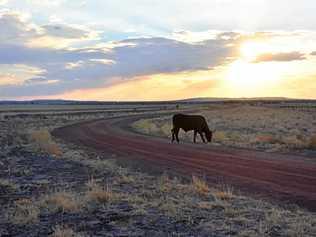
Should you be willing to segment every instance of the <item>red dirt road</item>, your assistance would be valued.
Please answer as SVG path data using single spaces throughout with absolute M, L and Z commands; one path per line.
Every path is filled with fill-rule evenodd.
M 147 136 L 135 133 L 128 129 L 128 124 L 142 117 L 138 115 L 118 118 L 100 120 L 73 125 L 57 129 L 52 134 L 67 141 L 86 146 L 105 152 L 118 154 L 133 159 L 142 160 L 161 169 L 165 169 L 189 176 L 193 174 L 204 175 L 210 183 L 225 183 L 233 186 L 238 190 L 257 197 L 268 198 L 283 204 L 295 204 L 316 212 L 316 162 L 311 162 L 300 156 L 274 154 L 240 149 L 222 148 L 201 144 L 171 144 L 169 139 L 160 138 Z

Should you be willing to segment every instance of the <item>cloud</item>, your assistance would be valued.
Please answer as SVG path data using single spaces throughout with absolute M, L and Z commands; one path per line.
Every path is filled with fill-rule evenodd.
M 7 11 L 0 12 L 0 44 L 19 44 L 29 45 L 33 47 L 49 47 L 58 48 L 65 47 L 77 42 L 85 41 L 94 40 L 98 39 L 98 32 L 88 29 L 83 26 L 76 26 L 63 23 L 53 24 L 53 23 L 45 25 L 40 26 L 35 24 L 30 21 L 30 17 L 26 15 L 19 12 L 11 11 L 5 10 Z
M 299 52 L 289 52 L 285 53 L 270 53 L 262 54 L 256 57 L 256 59 L 252 62 L 256 63 L 267 62 L 275 61 L 273 62 L 284 62 L 300 60 L 305 60 L 306 58 L 304 54 Z
M 50 25 L 45 25 L 41 27 L 44 29 L 45 29 L 45 34 L 46 34 L 53 37 L 66 38 L 74 39 L 76 38 L 80 39 L 89 38 L 91 33 L 90 31 L 77 27 L 73 27 L 69 25 L 57 24 L 52 24 Z
M 1 44 L 6 43 L 22 43 L 35 37 L 37 37 L 41 34 L 40 29 L 40 28 L 35 26 L 34 24 L 28 23 L 28 20 L 26 15 L 21 14 L 17 12 L 9 12 L 5 11 L 5 12 L 0 13 L 0 42 Z
M 125 40 L 110 44 L 108 48 L 106 44 L 98 48 L 87 48 L 72 50 L 66 49 L 35 48 L 22 45 L 18 46 L 14 45 L 0 45 L 0 54 L 5 56 L 0 58 L 0 63 L 21 64 L 26 64 L 43 69 L 45 73 L 41 74 L 41 81 L 59 81 L 52 84 L 48 87 L 43 83 L 39 84 L 38 76 L 36 80 L 30 79 L 27 84 L 12 86 L 6 88 L 0 89 L 0 95 L 8 97 L 37 95 L 62 93 L 66 91 L 83 88 L 92 88 L 102 86 L 111 85 L 113 82 L 135 77 L 163 73 L 174 73 L 186 71 L 209 70 L 229 62 L 228 57 L 232 56 L 234 48 L 227 40 L 219 39 L 207 40 L 192 44 L 165 38 L 140 38 Z
M 0 64 L 0 86 L 5 86 L 12 85 L 10 86 L 22 85 L 31 78 L 34 77 L 41 77 L 42 74 L 46 72 L 38 67 L 34 67 L 23 64 Z
M 34 6 L 47 6 L 45 7 L 59 6 L 63 4 L 63 3 L 67 1 L 65 0 L 27 0 L 28 3 L 33 5 Z
M 129 76 L 130 74 L 139 75 L 139 74 L 168 73 L 183 71 L 198 70 L 207 70 L 222 64 L 226 61 L 228 56 L 231 56 L 233 50 L 233 46 L 228 46 L 226 40 L 206 40 L 193 44 L 165 38 L 141 38 L 137 39 L 131 39 L 122 41 L 120 42 L 128 45 L 115 47 L 111 52 L 112 59 L 116 62 L 115 69 L 123 76 Z

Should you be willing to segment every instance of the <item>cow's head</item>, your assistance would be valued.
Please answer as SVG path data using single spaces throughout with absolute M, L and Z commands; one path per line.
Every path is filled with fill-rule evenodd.
M 211 131 L 207 131 L 205 134 L 207 141 L 210 142 L 212 141 L 213 132 Z

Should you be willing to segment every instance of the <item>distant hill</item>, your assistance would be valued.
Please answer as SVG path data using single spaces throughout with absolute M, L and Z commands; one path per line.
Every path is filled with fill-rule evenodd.
M 66 100 L 39 100 L 21 101 L 17 101 L 11 100 L 13 101 L 0 101 L 0 105 L 89 105 L 104 104 L 109 102 L 90 101 L 84 101 Z M 110 103 L 114 103 L 116 102 L 112 102 Z
M 251 101 L 255 100 L 255 101 L 259 100 L 266 101 L 266 100 L 273 101 L 279 101 L 290 100 L 294 100 L 289 98 L 283 97 L 262 97 L 242 98 L 225 98 L 207 97 L 201 97 L 199 98 L 192 98 L 180 100 L 178 101 L 189 102 L 205 102 L 226 101 Z
M 300 101 L 312 101 L 314 100 L 294 99 L 283 97 L 265 97 L 243 98 L 227 98 L 205 97 L 201 97 L 199 98 L 190 98 L 181 100 L 165 101 L 86 101 L 64 100 L 38 100 L 22 101 L 6 100 L 0 101 L 0 105 L 105 105 L 128 104 L 148 104 L 171 103 L 175 104 L 178 103 L 197 103 L 218 102 L 225 101 L 229 102 L 230 101 L 234 102 L 243 101 L 285 101 L 289 102 Z

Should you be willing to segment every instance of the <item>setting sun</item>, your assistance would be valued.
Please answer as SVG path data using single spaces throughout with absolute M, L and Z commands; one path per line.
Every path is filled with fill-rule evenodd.
M 275 64 L 271 63 L 267 64 L 260 64 L 250 63 L 241 59 L 235 61 L 228 67 L 227 72 L 225 79 L 227 87 L 231 88 L 232 92 L 237 90 L 239 95 L 245 95 L 256 96 L 256 94 L 266 90 L 272 86 L 276 86 L 281 78 L 281 70 L 278 70 Z
M 266 52 L 268 52 L 268 46 L 261 42 L 249 41 L 248 42 L 242 43 L 240 47 L 240 53 L 243 60 L 246 61 L 251 62 L 255 60 L 257 56 Z

